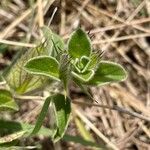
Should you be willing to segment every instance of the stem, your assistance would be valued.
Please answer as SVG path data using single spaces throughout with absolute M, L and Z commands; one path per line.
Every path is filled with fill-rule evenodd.
M 72 100 L 72 103 L 77 104 L 90 106 L 99 107 L 106 109 L 109 109 L 118 111 L 122 113 L 124 113 L 130 115 L 134 117 L 136 117 L 140 119 L 145 120 L 150 122 L 150 119 L 147 117 L 141 114 L 131 111 L 121 107 L 115 105 L 113 106 L 103 105 L 90 103 L 84 102 L 82 102 L 74 100 L 73 102 Z
M 74 101 L 70 101 L 75 104 L 84 105 L 98 107 L 105 109 L 115 110 L 116 111 L 127 114 L 140 119 L 150 122 L 150 119 L 146 116 L 143 115 L 136 112 L 131 111 L 121 107 L 115 105 L 113 106 L 104 105 L 91 103 L 78 101 L 76 100 L 72 100 Z M 40 101 L 45 99 L 44 97 L 36 96 L 22 96 L 16 95 L 15 97 L 16 99 L 27 100 L 40 100 Z

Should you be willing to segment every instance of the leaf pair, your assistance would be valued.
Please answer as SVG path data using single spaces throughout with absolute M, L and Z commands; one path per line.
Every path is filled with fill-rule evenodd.
M 35 127 L 32 132 L 32 135 L 37 134 L 41 127 L 44 119 L 48 111 L 49 106 L 50 104 L 52 105 L 54 110 L 55 120 L 56 127 L 55 127 L 52 129 L 51 129 L 53 133 L 51 134 L 51 138 L 56 142 L 61 138 L 62 138 L 68 125 L 71 111 L 71 102 L 69 98 L 64 96 L 65 95 L 60 94 L 56 94 L 56 95 L 51 96 L 46 99 L 40 114 L 37 120 Z

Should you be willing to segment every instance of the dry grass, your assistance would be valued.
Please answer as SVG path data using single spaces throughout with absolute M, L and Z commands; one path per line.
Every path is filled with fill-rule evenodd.
M 148 118 L 150 118 L 150 0 L 103 0 L 99 1 L 93 0 L 73 0 L 75 1 L 64 0 L 60 1 L 56 0 L 37 0 L 37 3 L 32 3 L 32 0 L 27 1 L 19 0 L 6 1 L 2 0 L 0 3 L 0 43 L 11 45 L 15 45 L 11 52 L 15 52 L 13 50 L 19 50 L 21 46 L 30 47 L 35 46 L 34 40 L 42 36 L 40 29 L 44 24 L 48 24 L 49 20 L 51 21 L 50 28 L 60 34 L 66 40 L 71 32 L 77 27 L 80 26 L 91 33 L 94 48 L 104 51 L 104 59 L 112 60 L 120 63 L 125 67 L 129 74 L 127 80 L 119 84 L 113 84 L 106 86 L 95 88 L 96 87 L 90 88 L 94 98 L 102 105 L 123 107 L 130 111 L 139 113 Z M 102 139 L 106 145 L 115 150 L 150 150 L 150 122 L 145 120 L 140 119 L 118 111 L 91 106 L 84 107 L 80 107 L 75 107 L 74 105 L 76 115 L 81 118 L 93 136 L 96 142 L 100 143 Z M 28 110 L 18 119 L 24 119 L 30 121 L 30 115 L 33 115 L 39 108 L 38 104 L 32 111 Z M 68 143 L 64 144 L 66 149 L 89 149 L 77 144 Z M 0 54 L 0 65 L 7 66 L 10 59 Z M 68 130 L 72 134 L 76 134 L 79 132 L 75 129 L 73 120 Z M 76 100 L 86 101 L 85 97 L 80 97 L 77 95 L 75 99 Z M 53 15 L 53 11 L 57 8 L 57 12 Z M 59 144 L 59 149 L 64 149 L 60 146 Z M 73 89 L 70 91 L 77 91 Z

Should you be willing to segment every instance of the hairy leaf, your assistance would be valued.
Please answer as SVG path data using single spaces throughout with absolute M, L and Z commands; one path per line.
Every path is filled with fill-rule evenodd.
M 48 52 L 49 56 L 56 57 L 60 53 L 64 51 L 64 43 L 61 37 L 51 31 L 48 27 L 44 26 L 45 27 L 42 27 L 43 34 L 46 40 L 46 46 L 47 44 L 46 49 Z
M 36 57 L 40 55 L 48 55 L 48 53 L 45 48 L 43 44 L 41 44 L 35 48 L 29 49 L 28 50 L 24 49 L 25 50 L 20 50 L 19 52 L 14 59 L 11 65 L 3 72 L 3 76 L 4 78 L 7 82 L 10 87 L 11 88 L 16 92 L 20 94 L 21 94 L 35 90 L 35 89 L 43 87 L 46 83 L 47 85 L 48 78 L 46 77 L 44 77 L 32 75 L 27 72 L 23 69 L 24 64 L 30 59 L 34 57 Z
M 23 137 L 24 138 L 30 136 L 31 136 L 31 134 L 34 128 L 34 125 L 33 125 L 26 123 L 19 122 L 6 120 L 0 120 L 0 145 L 1 147 L 3 143 L 8 143 L 7 146 L 8 147 L 10 142 Z M 49 137 L 52 137 L 53 133 L 54 132 L 50 129 L 43 127 L 41 127 L 38 133 L 35 134 L 37 135 L 41 135 Z M 9 145 L 11 146 L 15 144 L 16 143 L 12 143 L 12 144 Z
M 26 71 L 27 71 L 32 74 L 39 75 L 43 75 L 59 81 L 59 65 L 56 59 L 52 57 L 48 56 L 38 56 L 40 57 L 36 57 L 31 59 L 26 63 L 24 67 L 25 67 Z
M 42 29 L 43 35 L 46 41 L 45 40 L 46 47 L 45 45 L 45 49 L 47 52 L 48 56 L 51 56 L 53 51 L 53 47 L 52 38 L 52 34 L 53 34 L 51 30 L 46 26 L 43 26 Z
M 9 91 L 2 89 L 0 89 L 0 108 L 1 110 L 5 110 L 9 109 L 17 111 L 19 109 L 17 104 L 15 102 L 13 98 L 11 93 Z
M 62 138 L 68 125 L 71 111 L 71 103 L 70 99 L 61 94 L 57 94 L 53 96 L 53 104 L 55 112 L 56 119 L 57 131 L 54 137 L 54 142 L 56 142 L 61 138 Z
M 1 137 L 0 138 L 0 144 L 11 142 L 23 136 L 26 132 L 27 131 L 19 131 L 14 133 Z
M 94 76 L 93 77 L 88 83 L 90 85 L 102 85 L 107 84 L 111 82 L 113 82 L 122 81 L 126 79 L 127 75 L 126 71 L 125 71 L 121 65 L 111 62 L 105 61 L 101 61 L 99 64 L 99 65 L 96 71 Z
M 32 132 L 35 126 L 27 123 L 18 122 L 14 121 L 4 120 L 0 120 L 0 132 L 1 134 L 0 134 L 2 136 L 1 133 L 2 134 L 4 135 L 12 134 L 20 131 L 25 131 L 26 133 L 26 135 L 24 136 L 31 135 Z M 49 136 L 51 137 L 53 135 L 53 131 L 42 126 L 36 135 L 40 135 Z
M 69 55 L 75 59 L 76 58 L 82 58 L 80 57 L 85 56 L 89 57 L 91 53 L 91 42 L 89 38 L 85 32 L 86 31 L 81 30 L 83 29 L 78 28 L 75 32 L 74 31 L 70 39 L 69 40 L 68 45 L 68 49 Z

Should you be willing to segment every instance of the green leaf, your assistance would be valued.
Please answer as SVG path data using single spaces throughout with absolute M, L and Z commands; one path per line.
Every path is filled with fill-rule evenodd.
M 83 56 L 79 59 L 77 59 L 73 62 L 75 63 L 73 64 L 75 68 L 79 73 L 83 73 L 83 72 L 87 71 L 87 69 L 89 65 L 90 60 L 89 57 Z
M 56 45 L 56 48 L 57 46 L 60 50 L 64 50 L 64 42 L 62 38 L 58 35 L 54 33 L 53 34 L 53 40 Z
M 52 54 L 53 49 L 52 36 L 52 31 L 46 26 L 44 26 L 40 29 L 42 29 L 43 35 L 44 36 L 46 40 L 46 44 L 45 49 L 48 53 L 49 56 L 53 55 Z
M 81 58 L 81 65 L 82 63 L 84 67 L 87 65 L 89 61 L 89 57 L 83 56 Z
M 64 51 L 64 43 L 61 37 L 58 35 L 54 33 L 52 35 L 53 49 L 52 57 L 53 55 L 53 57 L 57 57 L 57 55 L 62 54 Z
M 50 79 L 48 77 L 38 76 L 33 75 L 28 73 L 28 72 L 23 69 L 24 64 L 30 59 L 34 57 L 36 57 L 40 55 L 48 55 L 48 53 L 44 47 L 44 44 L 41 44 L 35 48 L 29 49 L 28 50 L 26 49 L 20 50 L 15 57 L 12 63 L 9 67 L 5 69 L 2 75 L 4 75 L 3 76 L 10 88 L 14 90 L 14 92 L 21 94 L 25 94 L 24 93 L 33 91 L 42 87 L 46 85 L 49 82 L 46 82 Z
M 56 142 L 61 138 L 62 138 L 68 125 L 71 111 L 71 100 L 67 97 L 63 96 L 65 95 L 59 94 L 57 94 L 53 96 L 53 104 L 55 112 L 56 119 L 57 131 L 54 137 L 54 142 Z
M 45 49 L 48 51 L 49 55 L 50 56 L 57 58 L 56 57 L 60 51 L 63 51 L 64 49 L 64 42 L 60 36 L 52 32 L 48 27 L 44 26 L 45 27 L 42 27 L 43 34 L 46 40 L 46 44 Z
M 13 98 L 11 93 L 9 91 L 2 89 L 0 89 L 0 109 L 2 110 L 9 109 L 17 111 L 19 110 L 18 106 L 15 102 Z
M 80 57 L 85 56 L 89 57 L 91 53 L 91 43 L 90 39 L 85 32 L 86 31 L 81 30 L 83 29 L 78 28 L 75 32 L 74 31 L 68 42 L 68 49 L 69 55 L 75 59 L 76 58 L 82 58 Z
M 1 134 L 6 135 L 15 133 L 21 131 L 25 131 L 27 134 L 24 135 L 27 136 L 31 135 L 32 132 L 35 126 L 27 123 L 18 122 L 14 121 L 4 120 L 0 120 L 0 134 L 2 136 Z M 39 135 L 48 136 L 52 137 L 53 133 L 53 130 L 46 128 L 42 126 L 39 131 L 36 135 Z
M 73 71 L 72 70 L 72 75 L 79 80 L 83 82 L 88 82 L 93 76 L 94 75 L 94 71 L 92 70 L 88 70 L 83 73 L 77 73 Z
M 45 101 L 41 111 L 36 122 L 36 124 L 31 134 L 33 135 L 38 133 L 43 123 L 44 119 L 45 118 L 48 111 L 49 106 L 52 99 L 51 97 L 48 97 Z
M 25 65 L 24 67 L 26 68 L 24 69 L 30 73 L 37 75 L 41 75 L 46 76 L 59 81 L 59 64 L 55 58 L 48 56 L 40 56 L 33 58 L 28 61 Z
M 19 131 L 14 133 L 1 137 L 0 138 L 0 144 L 2 144 L 6 143 L 11 142 L 23 136 L 26 132 L 27 131 Z
M 8 143 L 7 145 L 7 147 L 10 142 L 23 137 L 24 138 L 30 136 L 31 136 L 31 134 L 34 128 L 34 125 L 29 124 L 27 123 L 23 123 L 14 121 L 4 120 L 0 120 L 0 146 L 4 146 L 2 144 Z M 53 133 L 53 130 L 43 127 L 41 127 L 39 131 L 36 135 L 41 135 L 49 137 L 52 137 Z M 14 145 L 15 143 L 13 144 L 13 143 L 8 146 L 10 146 Z
M 19 122 L 6 120 L 0 120 L 0 133 L 4 133 L 2 132 L 7 131 L 7 135 L 12 134 L 18 133 L 20 132 L 24 133 L 24 132 L 26 133 L 21 135 L 17 138 L 19 138 L 23 137 L 24 138 L 31 134 L 32 130 L 33 132 L 34 125 L 33 125 L 26 123 Z M 76 143 L 79 143 L 85 146 L 96 147 L 98 147 L 100 149 L 102 147 L 104 147 L 93 142 L 88 141 L 78 136 L 64 135 L 63 138 L 63 140 L 68 142 L 68 141 Z M 42 126 L 37 134 L 38 135 L 42 135 L 48 137 L 52 137 L 53 133 L 54 132 L 50 129 Z M 8 150 L 10 148 L 9 146 Z
M 99 65 L 96 71 L 94 76 L 93 77 L 87 84 L 92 85 L 102 85 L 107 84 L 111 82 L 116 82 L 125 80 L 127 78 L 127 74 L 123 67 L 121 65 L 111 62 L 105 61 L 101 61 L 99 64 Z

